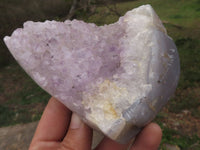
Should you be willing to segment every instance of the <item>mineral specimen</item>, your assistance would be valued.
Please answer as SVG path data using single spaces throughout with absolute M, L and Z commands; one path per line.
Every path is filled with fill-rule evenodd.
M 11 37 L 5 37 L 4 41 L 14 57 L 24 69 L 35 81 L 39 85 L 50 94 L 58 99 L 70 109 L 80 115 L 87 124 L 103 133 L 110 138 L 119 142 L 126 142 L 136 135 L 140 130 L 144 126 L 150 122 L 167 102 L 175 90 L 178 80 L 180 71 L 179 64 L 179 59 L 176 47 L 173 41 L 167 34 L 165 29 L 160 20 L 150 5 L 145 5 L 128 12 L 115 23 L 98 27 L 94 24 L 75 20 L 71 21 L 59 22 L 54 21 L 36 22 L 28 21 L 24 23 L 24 27 L 19 29 L 15 30 Z

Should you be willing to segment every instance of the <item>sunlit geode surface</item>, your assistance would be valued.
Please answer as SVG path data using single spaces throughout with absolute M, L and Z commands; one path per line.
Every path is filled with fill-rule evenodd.
M 61 22 L 54 21 L 36 22 L 28 21 L 24 23 L 24 27 L 15 30 L 11 37 L 5 37 L 4 40 L 7 46 L 15 58 L 24 69 L 35 81 L 39 85 L 49 93 L 58 99 L 69 108 L 81 116 L 85 122 L 95 129 L 99 130 L 112 139 L 122 143 L 127 141 L 138 133 L 143 126 L 150 122 L 167 102 L 170 96 L 174 93 L 178 80 L 180 71 L 179 64 L 179 59 L 176 47 L 173 41 L 167 34 L 165 29 L 160 20 L 150 5 L 144 5 L 128 12 L 115 23 L 98 27 L 94 24 L 76 20 Z

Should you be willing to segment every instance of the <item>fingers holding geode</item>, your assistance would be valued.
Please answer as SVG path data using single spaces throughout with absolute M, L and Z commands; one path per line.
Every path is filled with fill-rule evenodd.
M 106 137 L 105 137 L 95 149 L 96 150 L 127 150 L 128 146 L 129 148 L 130 143 L 124 144 L 120 144 Z
M 135 140 L 134 139 L 129 142 L 130 143 L 125 144 L 121 144 L 117 143 L 110 139 L 106 138 L 104 138 L 102 142 L 99 144 L 95 150 L 127 150 L 129 147 L 130 149 L 131 150 L 157 150 L 159 146 L 161 141 L 162 133 L 161 128 L 155 123 L 151 123 L 148 125 L 140 132 Z M 130 147 L 132 145 L 131 149 Z M 133 142 L 133 145 L 132 144 Z
M 71 115 L 71 111 L 65 106 L 63 104 L 53 97 L 49 100 L 49 101 L 44 111 L 40 121 L 37 128 L 34 136 L 32 142 L 33 143 L 40 141 L 61 141 L 64 137 L 67 131 L 68 126 L 70 121 Z
M 157 150 L 160 144 L 162 136 L 162 131 L 160 127 L 155 123 L 151 123 L 145 127 L 137 137 L 131 149 L 132 150 Z
M 90 128 L 85 124 L 82 121 L 74 112 L 72 115 L 72 116 L 69 128 L 66 136 L 63 140 L 61 144 L 64 149 L 69 150 L 67 149 L 80 150 L 89 150 L 91 149 L 92 139 L 92 129 Z

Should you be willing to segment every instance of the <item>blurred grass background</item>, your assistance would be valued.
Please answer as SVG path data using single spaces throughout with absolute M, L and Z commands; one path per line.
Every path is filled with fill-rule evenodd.
M 144 4 L 151 4 L 163 22 L 169 35 L 173 38 L 178 48 L 181 64 L 181 75 L 178 87 L 176 92 L 166 107 L 157 117 L 155 121 L 160 124 L 163 130 L 163 135 L 162 146 L 166 143 L 178 145 L 181 149 L 200 149 L 200 127 L 197 126 L 200 125 L 200 0 L 143 0 L 125 1 L 121 2 L 118 0 L 116 4 L 111 4 L 106 7 L 103 1 L 97 3 L 93 0 L 92 2 L 95 6 L 91 14 L 90 12 L 80 10 L 76 11 L 74 18 L 83 20 L 87 22 L 93 22 L 99 25 L 112 23 L 118 20 L 119 14 L 122 15 L 127 11 Z M 39 119 L 44 108 L 50 96 L 34 83 L 19 66 L 10 54 L 2 40 L 5 35 L 10 35 L 15 28 L 22 27 L 24 21 L 31 20 L 35 21 L 54 20 L 65 20 L 69 11 L 72 1 L 70 0 L 50 0 L 46 1 L 34 0 L 0 0 L 0 20 L 1 24 L 0 29 L 0 102 L 0 127 L 7 126 L 19 123 L 24 123 L 34 121 Z M 177 129 L 175 124 L 179 124 Z

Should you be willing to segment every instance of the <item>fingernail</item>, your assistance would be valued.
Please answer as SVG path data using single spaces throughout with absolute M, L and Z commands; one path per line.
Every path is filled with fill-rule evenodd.
M 72 129 L 76 129 L 80 128 L 80 127 L 82 123 L 82 122 L 78 115 L 74 113 L 73 112 L 72 117 L 70 125 L 71 130 Z

